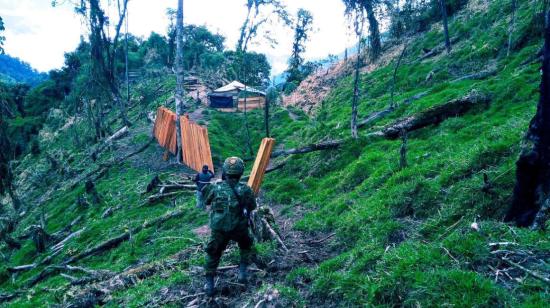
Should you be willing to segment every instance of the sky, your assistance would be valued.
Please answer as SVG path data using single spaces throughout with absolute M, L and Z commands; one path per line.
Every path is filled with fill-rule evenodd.
M 29 63 L 40 72 L 62 67 L 64 59 L 64 53 L 76 49 L 82 35 L 87 35 L 86 27 L 81 17 L 75 14 L 71 3 L 76 0 L 58 0 L 59 4 L 53 8 L 51 0 L 0 0 L 0 16 L 5 20 L 5 49 L 7 53 Z M 324 58 L 331 54 L 341 54 L 346 47 L 353 46 L 353 36 L 347 20 L 344 16 L 344 7 L 341 0 L 283 0 L 291 14 L 295 15 L 299 7 L 310 10 L 314 18 L 314 30 L 306 47 L 305 59 L 316 60 Z M 238 38 L 240 28 L 246 14 L 245 0 L 184 0 L 184 24 L 204 25 L 214 32 L 221 34 L 226 37 L 226 49 L 234 49 Z M 129 32 L 145 38 L 153 31 L 165 35 L 169 22 L 165 15 L 167 8 L 177 8 L 177 0 L 130 0 L 128 5 L 129 19 Z M 272 66 L 272 75 L 278 74 L 285 70 L 291 49 L 293 34 L 292 30 L 279 25 L 275 22 L 271 28 L 273 37 L 279 42 L 274 48 L 259 36 L 249 50 L 265 53 Z M 105 8 L 108 2 L 115 3 L 115 0 L 102 0 Z M 113 19 L 116 20 L 115 11 L 112 11 Z

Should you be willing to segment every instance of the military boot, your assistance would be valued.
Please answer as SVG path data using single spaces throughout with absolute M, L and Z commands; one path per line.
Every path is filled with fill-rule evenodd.
M 215 292 L 214 281 L 214 275 L 206 275 L 206 282 L 204 288 L 206 295 L 211 297 L 214 296 Z
M 243 262 L 241 262 L 239 266 L 238 282 L 242 284 L 246 284 L 248 281 L 248 277 L 247 270 L 248 264 Z

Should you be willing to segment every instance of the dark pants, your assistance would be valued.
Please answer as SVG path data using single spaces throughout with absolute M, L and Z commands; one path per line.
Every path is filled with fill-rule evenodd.
M 206 275 L 214 275 L 219 264 L 220 259 L 230 240 L 237 242 L 240 249 L 240 253 L 241 263 L 249 264 L 252 253 L 253 240 L 248 231 L 248 227 L 243 229 L 237 229 L 230 232 L 217 231 L 213 230 L 209 241 L 205 250 L 207 254 L 206 258 L 205 271 Z

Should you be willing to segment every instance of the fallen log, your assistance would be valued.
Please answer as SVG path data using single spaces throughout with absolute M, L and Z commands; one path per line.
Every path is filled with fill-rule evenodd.
M 21 265 L 22 266 L 9 267 L 7 268 L 8 272 L 13 273 L 25 271 L 35 268 L 38 265 L 35 263 L 31 263 L 33 264 Z
M 52 252 L 53 251 L 62 250 L 67 242 L 73 238 L 78 236 L 87 228 L 83 228 L 79 230 L 68 235 L 67 237 L 51 247 Z
M 97 159 L 99 154 L 103 152 L 106 148 L 113 144 L 114 141 L 122 138 L 127 135 L 128 135 L 129 131 L 128 126 L 124 126 L 112 135 L 109 137 L 94 150 L 90 155 L 90 156 L 94 162 Z
M 333 149 L 337 148 L 345 142 L 342 140 L 331 140 L 315 144 L 311 144 L 304 147 L 285 150 L 281 150 L 275 151 L 271 154 L 270 158 L 275 158 L 281 156 L 285 156 L 299 154 L 303 154 L 316 151 L 324 150 Z
M 444 43 L 441 43 L 432 49 L 427 51 L 427 52 L 418 59 L 419 62 L 431 57 L 432 57 L 446 50 L 446 47 Z M 458 36 L 451 39 L 451 44 L 453 44 L 453 45 L 461 39 Z
M 362 120 L 357 124 L 357 128 L 362 128 L 374 122 L 375 122 L 389 114 L 393 112 L 395 108 L 391 106 L 383 110 L 374 112 L 366 118 Z
M 471 80 L 469 79 L 475 80 L 479 80 L 484 79 L 488 77 L 493 76 L 497 74 L 497 70 L 496 68 L 494 69 L 488 70 L 463 76 L 451 81 L 451 83 L 453 83 L 465 80 Z
M 151 196 L 148 199 L 148 203 L 152 204 L 161 200 L 168 197 L 174 197 L 181 194 L 185 192 L 185 191 L 175 191 L 177 192 L 164 193 L 162 192 L 158 194 Z M 190 188 L 186 188 L 186 192 L 187 191 L 191 190 Z M 197 190 L 196 189 L 196 187 L 193 187 L 192 190 Z
M 266 169 L 265 174 L 281 169 L 285 166 L 288 160 L 288 158 L 273 166 Z M 241 178 L 241 181 L 248 181 L 250 175 L 246 175 Z
M 404 100 L 402 103 L 394 107 L 391 106 L 385 109 L 380 111 L 376 111 L 372 113 L 364 119 L 359 122 L 357 126 L 358 128 L 362 128 L 369 125 L 374 123 L 395 111 L 399 106 L 404 105 L 408 105 L 415 101 L 424 97 L 429 94 L 429 91 L 424 91 Z
M 429 91 L 424 91 L 419 93 L 418 93 L 413 96 L 409 98 L 404 100 L 403 103 L 403 104 L 408 105 L 415 101 L 420 99 L 426 96 L 431 92 Z
M 382 137 L 388 139 L 396 139 L 400 137 L 403 132 L 408 132 L 420 129 L 430 125 L 436 125 L 448 118 L 462 115 L 474 107 L 480 105 L 487 105 L 491 101 L 489 97 L 474 90 L 467 95 L 459 99 L 452 100 L 444 104 L 432 107 L 415 115 L 403 118 L 387 126 L 380 131 L 368 134 L 367 136 Z

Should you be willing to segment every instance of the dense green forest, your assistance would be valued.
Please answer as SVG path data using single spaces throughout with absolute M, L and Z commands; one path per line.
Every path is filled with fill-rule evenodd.
M 27 84 L 33 86 L 37 84 L 46 79 L 46 74 L 42 74 L 33 69 L 29 64 L 17 59 L 4 54 L 0 54 L 0 72 L 2 72 L 0 76 L 0 80 L 4 83 L 12 84 L 16 83 L 20 83 Z
M 313 33 L 315 16 L 305 9 L 290 12 L 283 1 L 240 1 L 247 14 L 240 28 L 236 46 L 228 46 L 226 37 L 203 26 L 182 23 L 185 12 L 181 0 L 164 16 L 170 23 L 165 33 L 151 33 L 146 39 L 122 31 L 129 1 L 108 2 L 87 0 L 74 4 L 75 14 L 84 20 L 88 28 L 76 50 L 65 53 L 64 65 L 43 76 L 18 59 L 0 55 L 0 306 L 126 307 L 153 306 L 220 307 L 441 307 L 547 307 L 550 300 L 550 205 L 550 23 L 548 0 L 426 0 L 380 1 L 332 0 L 342 3 L 356 42 L 341 58 L 328 55 L 326 60 L 312 61 L 305 54 Z M 223 256 L 216 275 L 214 296 L 208 296 L 204 284 L 210 229 L 209 212 L 196 207 L 194 171 L 157 143 L 152 134 L 158 107 L 166 107 L 207 128 L 216 178 L 220 178 L 226 157 L 237 156 L 245 161 L 243 182 L 253 171 L 254 158 L 264 137 L 273 137 L 276 142 L 251 221 L 255 255 L 246 284 L 238 280 L 239 247 L 232 243 Z M 275 85 L 267 55 L 252 51 L 254 43 L 274 44 L 267 19 L 289 29 L 295 34 L 283 81 Z M 235 80 L 255 89 L 241 92 L 238 99 L 265 92 L 266 105 L 260 109 L 230 112 L 210 107 L 207 94 Z M 105 17 L 110 5 L 117 8 L 118 16 Z M 0 17 L 0 47 L 4 42 L 4 25 Z M 185 141 L 176 140 L 177 154 Z

